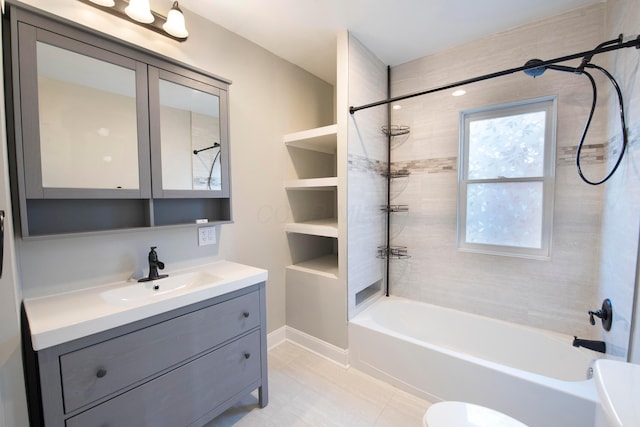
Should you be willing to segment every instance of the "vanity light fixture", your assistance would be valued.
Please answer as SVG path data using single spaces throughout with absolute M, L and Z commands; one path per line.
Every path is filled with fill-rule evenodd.
M 129 5 L 125 9 L 125 13 L 132 19 L 141 23 L 152 23 L 155 19 L 150 10 L 149 0 L 129 0 Z
M 178 41 L 182 42 L 186 40 L 189 34 L 186 28 L 184 16 L 178 4 L 178 0 L 174 2 L 166 17 L 165 17 L 151 10 L 149 4 L 149 0 L 77 0 L 83 3 L 90 5 L 110 14 L 117 16 Z
M 162 28 L 168 33 L 178 38 L 188 38 L 188 32 L 185 25 L 185 19 L 183 14 L 180 8 L 179 9 L 178 1 L 174 1 L 172 8 L 169 11 L 167 15 L 167 19 Z

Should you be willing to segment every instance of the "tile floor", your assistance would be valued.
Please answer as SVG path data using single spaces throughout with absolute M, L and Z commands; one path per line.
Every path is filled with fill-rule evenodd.
M 346 369 L 292 343 L 286 341 L 269 351 L 269 404 L 265 409 L 259 409 L 257 405 L 257 394 L 249 396 L 208 424 L 207 427 L 250 426 L 296 427 L 311 426 L 331 426 L 421 427 L 423 416 L 430 403 L 353 369 Z

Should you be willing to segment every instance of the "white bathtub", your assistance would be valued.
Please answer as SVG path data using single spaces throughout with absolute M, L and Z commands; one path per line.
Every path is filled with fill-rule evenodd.
M 517 325 L 437 306 L 394 297 L 383 298 L 352 319 L 349 324 L 349 359 L 353 367 L 434 402 L 442 400 L 459 400 L 482 405 L 507 414 L 533 427 L 593 427 L 598 399 L 593 380 L 587 379 L 590 367 L 597 354 L 588 350 L 573 347 L 571 337 Z

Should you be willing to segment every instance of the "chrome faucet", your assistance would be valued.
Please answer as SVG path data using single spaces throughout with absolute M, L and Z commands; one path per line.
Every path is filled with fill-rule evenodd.
M 164 269 L 164 263 L 158 260 L 158 256 L 155 250 L 158 247 L 151 247 L 148 255 L 149 271 L 148 277 L 144 278 L 138 280 L 138 282 L 144 282 L 156 280 L 168 277 L 168 274 L 164 274 L 160 275 L 158 272 L 158 269 Z

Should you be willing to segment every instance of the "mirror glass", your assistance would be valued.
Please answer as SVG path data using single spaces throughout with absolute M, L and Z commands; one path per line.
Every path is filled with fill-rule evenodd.
M 163 190 L 221 190 L 220 133 L 219 100 L 218 96 L 165 80 L 159 79 L 162 176 Z
M 42 42 L 37 42 L 38 91 L 42 181 L 43 188 L 55 188 L 138 189 L 139 185 L 135 74 L 134 70 L 86 56 Z

